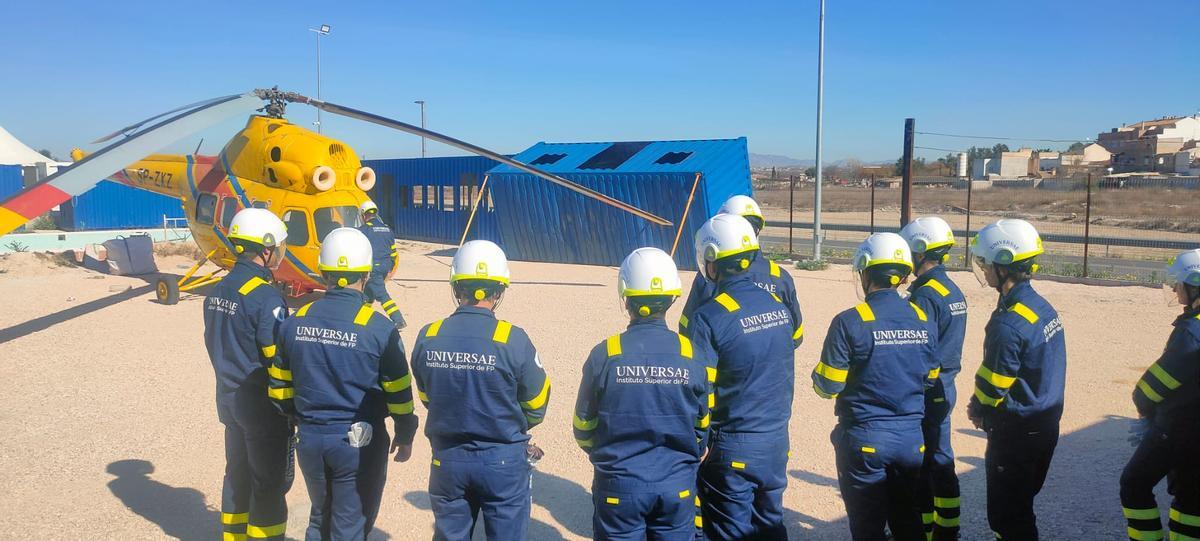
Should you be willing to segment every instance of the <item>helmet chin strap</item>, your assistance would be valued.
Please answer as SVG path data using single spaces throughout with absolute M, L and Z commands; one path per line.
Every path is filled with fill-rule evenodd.
M 1004 292 L 1003 289 L 1008 280 L 1008 275 L 1007 271 L 1002 272 L 1001 266 L 994 263 L 992 265 L 993 271 L 997 278 L 997 284 L 995 288 L 1002 296 Z

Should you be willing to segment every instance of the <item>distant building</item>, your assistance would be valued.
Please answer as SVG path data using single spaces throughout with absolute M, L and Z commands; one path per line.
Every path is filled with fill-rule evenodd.
M 1098 135 L 1098 143 L 1113 153 L 1112 166 L 1116 172 L 1175 172 L 1175 154 L 1183 150 L 1189 142 L 1200 140 L 1200 116 L 1185 116 L 1164 118 L 1127 125 Z
M 1104 146 L 1096 143 L 1092 143 L 1087 145 L 1079 151 L 1062 153 L 1059 158 L 1059 166 L 1065 166 L 1108 165 L 1112 158 L 1112 153 L 1107 150 Z
M 1197 148 L 1196 142 L 1192 142 L 1191 147 L 1182 150 L 1174 154 L 1173 158 L 1174 172 L 1179 174 L 1188 175 L 1200 175 L 1200 148 Z
M 1039 169 L 1036 154 L 1031 148 L 1023 147 L 1015 151 L 1002 152 L 999 158 L 998 176 L 1002 178 L 1019 178 L 1035 176 Z

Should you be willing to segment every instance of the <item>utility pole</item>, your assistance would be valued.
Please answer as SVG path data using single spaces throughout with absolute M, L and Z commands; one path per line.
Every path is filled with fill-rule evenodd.
M 823 176 L 822 167 L 822 138 L 824 47 L 825 0 L 819 0 L 819 31 L 817 91 L 816 137 L 815 162 L 816 167 L 814 201 L 813 250 L 813 260 L 818 261 L 822 260 L 821 251 L 821 234 L 822 180 Z
M 321 77 L 320 44 L 320 38 L 329 34 L 331 29 L 330 25 L 323 24 L 318 28 L 310 28 L 308 29 L 316 34 L 316 58 L 317 80 L 317 100 L 321 101 Z M 317 119 L 315 123 L 318 133 L 322 132 L 321 115 L 321 109 L 317 108 Z
M 420 105 L 420 125 L 422 129 L 426 129 L 425 100 L 417 100 L 413 103 Z M 422 158 L 426 157 L 426 137 L 422 135 L 421 142 L 421 156 Z
M 911 219 L 911 194 L 913 182 L 912 176 L 914 143 L 915 133 L 915 119 L 911 118 L 905 119 L 904 138 L 904 149 L 902 167 L 902 174 L 901 209 L 900 226 L 903 227 L 909 223 Z

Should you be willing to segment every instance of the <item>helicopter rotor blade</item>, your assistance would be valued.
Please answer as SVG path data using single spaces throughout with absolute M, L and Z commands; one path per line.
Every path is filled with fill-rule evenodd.
M 673 226 L 672 222 L 634 206 L 551 173 L 540 170 L 524 163 L 470 143 L 403 122 L 347 107 L 306 97 L 295 93 L 286 93 L 283 98 L 289 101 L 311 105 L 326 112 L 357 119 L 424 137 L 469 152 L 492 159 L 594 199 L 662 226 Z
M 91 144 L 97 144 L 106 142 L 118 136 L 126 134 L 136 130 L 142 126 L 160 118 L 182 111 L 190 110 L 205 105 L 232 97 L 237 95 L 214 98 L 205 100 L 178 107 L 169 111 L 153 116 L 92 141 Z
M 37 183 L 0 201 L 0 237 L 29 221 L 73 197 L 89 190 L 102 179 L 155 151 L 167 145 L 196 133 L 232 117 L 248 115 L 262 106 L 262 101 L 253 92 L 209 100 L 203 105 L 160 122 L 127 138 L 115 142 Z

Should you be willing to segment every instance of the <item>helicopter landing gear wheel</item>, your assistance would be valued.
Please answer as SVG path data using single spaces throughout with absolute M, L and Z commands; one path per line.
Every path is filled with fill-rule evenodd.
M 156 295 L 157 299 L 161 304 L 170 305 L 174 305 L 178 303 L 180 294 L 178 283 L 174 279 L 168 278 L 159 278 L 156 283 Z

